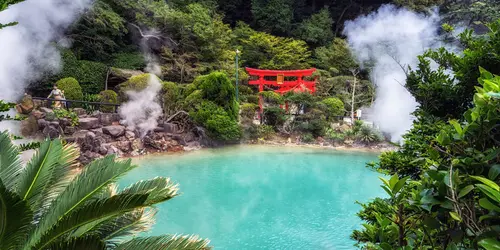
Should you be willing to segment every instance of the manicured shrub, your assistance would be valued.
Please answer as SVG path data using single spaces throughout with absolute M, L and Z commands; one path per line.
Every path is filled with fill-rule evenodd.
M 228 115 L 217 114 L 211 116 L 207 121 L 205 125 L 210 135 L 214 138 L 225 141 L 238 141 L 241 137 L 241 130 L 237 122 L 229 117 Z
M 331 120 L 338 116 L 342 116 L 344 113 L 344 103 L 339 99 L 334 97 L 330 97 L 323 100 L 318 105 L 326 115 L 328 120 Z
M 125 69 L 141 70 L 142 69 L 146 66 L 144 62 L 144 57 L 141 53 L 135 52 L 131 52 L 133 53 L 118 53 L 113 55 L 113 60 L 112 64 L 114 68 L 115 67 Z
M 201 90 L 203 94 L 203 98 L 212 101 L 218 105 L 223 107 L 231 118 L 235 120 L 238 120 L 239 106 L 235 97 L 235 88 L 230 80 L 226 74 L 222 72 L 213 72 L 208 75 L 195 78 L 195 85 Z
M 242 118 L 251 119 L 253 120 L 254 117 L 257 109 L 258 109 L 258 105 L 251 103 L 245 103 L 241 105 L 241 112 L 240 114 Z
M 106 90 L 101 92 L 100 91 L 99 97 L 100 95 L 100 102 L 107 103 L 117 104 L 118 102 L 118 97 L 117 93 L 112 90 Z M 99 109 L 103 112 L 114 112 L 115 110 L 115 106 L 111 106 L 103 105 Z
M 140 91 L 144 89 L 148 86 L 148 84 L 150 77 L 156 77 L 156 76 L 148 73 L 144 74 L 133 76 L 127 81 L 119 85 L 119 90 L 118 95 L 120 102 L 124 102 L 128 100 L 128 97 L 126 93 L 128 91 Z
M 82 100 L 83 98 L 83 94 L 82 89 L 80 85 L 76 79 L 71 77 L 70 77 L 62 79 L 56 82 L 56 84 L 60 90 L 64 91 L 64 94 L 67 100 Z

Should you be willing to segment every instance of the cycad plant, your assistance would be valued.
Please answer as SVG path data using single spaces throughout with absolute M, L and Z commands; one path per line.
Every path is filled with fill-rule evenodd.
M 159 177 L 149 180 L 141 181 L 121 190 L 116 189 L 116 180 L 135 167 L 130 160 L 116 162 L 113 155 L 93 162 L 79 170 L 75 167 L 79 152 L 73 145 L 63 145 L 60 140 L 44 141 L 38 150 L 26 166 L 22 166 L 17 147 L 13 145 L 7 133 L 0 133 L 0 249 L 83 249 L 87 250 L 100 249 L 138 249 L 142 250 L 175 249 L 209 249 L 207 240 L 202 240 L 195 236 L 174 236 L 170 235 L 150 237 L 134 237 L 137 233 L 147 230 L 152 226 L 155 210 L 153 206 L 177 196 L 178 187 L 167 178 Z

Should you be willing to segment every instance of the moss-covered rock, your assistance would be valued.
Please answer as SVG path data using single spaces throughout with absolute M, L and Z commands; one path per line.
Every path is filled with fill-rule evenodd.
M 75 78 L 69 77 L 68 78 L 64 78 L 59 80 L 56 84 L 60 90 L 64 91 L 65 98 L 68 100 L 83 100 L 83 92 L 81 87 L 79 83 Z
M 112 90 L 107 90 L 100 92 L 99 97 L 100 95 L 100 101 L 104 103 L 108 103 L 117 104 L 118 102 L 118 97 L 117 93 Z M 116 111 L 114 106 L 110 106 L 102 105 L 100 109 L 103 112 L 107 112 L 107 113 Z
M 144 89 L 148 86 L 148 84 L 150 77 L 158 77 L 156 76 L 151 74 L 145 73 L 147 74 L 144 74 L 133 76 L 127 81 L 119 85 L 118 88 L 119 88 L 118 97 L 121 102 L 124 102 L 128 100 L 128 97 L 126 93 L 128 91 L 140 91 Z

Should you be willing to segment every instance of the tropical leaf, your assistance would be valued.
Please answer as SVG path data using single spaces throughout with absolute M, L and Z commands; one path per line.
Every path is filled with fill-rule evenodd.
M 32 216 L 33 215 L 27 203 L 16 194 L 8 191 L 0 180 L 0 249 L 20 249 L 28 235 L 31 224 Z
M 115 245 L 122 242 L 125 237 L 136 235 L 139 233 L 147 231 L 151 229 L 155 222 L 154 217 L 157 211 L 156 209 L 139 209 L 132 212 L 123 215 L 115 219 L 110 221 L 106 221 L 100 224 L 92 233 L 97 233 L 102 239 L 106 240 L 108 244 L 113 244 Z
M 81 206 L 76 210 L 65 216 L 50 229 L 44 233 L 40 240 L 29 246 L 30 247 L 38 249 L 43 249 L 57 241 L 65 238 L 65 235 L 77 229 L 90 223 L 100 222 L 114 218 L 122 214 L 130 212 L 135 209 L 144 207 L 144 204 L 147 198 L 147 195 L 132 195 L 127 194 L 123 195 L 118 195 L 102 200 L 94 200 L 86 204 Z
M 70 250 L 68 249 L 75 250 L 102 250 L 106 249 L 106 246 L 104 242 L 99 237 L 95 236 L 84 236 L 86 237 L 72 238 L 71 239 L 64 241 L 59 241 L 54 243 L 47 247 L 46 248 L 46 249 L 55 250 Z
M 487 239 L 482 239 L 478 244 L 487 250 L 500 250 L 500 242 L 493 238 L 489 238 Z
M 121 244 L 117 246 L 116 250 L 128 250 L 132 249 L 151 250 L 201 250 L 212 249 L 208 246 L 209 242 L 208 240 L 201 239 L 197 236 L 185 236 L 167 235 L 162 236 L 144 237 L 135 238 L 131 240 Z
M 49 183 L 42 196 L 44 198 L 40 201 L 40 205 L 36 203 L 36 207 L 39 208 L 39 211 L 44 211 L 41 209 L 46 209 L 52 202 L 55 199 L 60 195 L 77 175 L 77 171 L 75 167 L 78 163 L 77 160 L 79 156 L 79 149 L 73 144 L 68 144 L 63 146 L 61 156 L 58 161 L 57 165 L 55 167 L 51 178 Z
M 18 149 L 13 145 L 7 132 L 0 133 L 0 178 L 3 183 L 8 190 L 14 191 L 16 185 L 16 181 L 18 176 L 22 170 L 20 157 Z
M 114 156 L 109 156 L 94 161 L 85 167 L 82 171 L 53 202 L 31 236 L 30 240 L 30 244 L 38 242 L 43 233 L 48 230 L 66 215 L 76 210 L 81 206 L 90 201 L 104 189 L 134 167 L 129 160 L 116 162 Z
M 149 194 L 148 199 L 146 203 L 150 205 L 165 201 L 174 197 L 177 195 L 178 185 L 172 182 L 171 182 L 169 178 L 159 177 L 149 180 L 142 180 L 124 189 L 120 194 Z
M 27 201 L 32 208 L 36 208 L 42 197 L 41 197 L 51 180 L 53 172 L 57 165 L 62 154 L 62 145 L 60 140 L 47 141 L 43 142 L 24 170 L 19 177 L 18 191 L 21 198 Z

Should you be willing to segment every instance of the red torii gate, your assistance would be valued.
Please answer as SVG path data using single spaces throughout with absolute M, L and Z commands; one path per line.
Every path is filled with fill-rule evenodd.
M 282 94 L 286 93 L 290 91 L 299 92 L 303 92 L 307 91 L 313 94 L 316 90 L 316 78 L 312 81 L 305 80 L 302 78 L 311 76 L 316 70 L 315 68 L 300 70 L 275 70 L 255 69 L 246 67 L 246 70 L 250 76 L 256 76 L 259 78 L 256 80 L 249 80 L 249 85 L 259 85 L 259 92 L 264 91 L 264 85 L 278 88 L 273 90 L 278 93 Z M 259 101 L 260 113 L 262 113 L 263 107 L 263 103 L 262 96 L 259 95 Z M 276 77 L 276 80 L 268 80 L 264 77 Z M 295 80 L 285 79 L 286 78 L 295 78 Z

